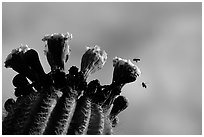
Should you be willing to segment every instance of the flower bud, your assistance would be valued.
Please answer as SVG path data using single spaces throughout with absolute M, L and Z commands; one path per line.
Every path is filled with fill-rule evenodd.
M 7 112 L 11 112 L 15 110 L 14 109 L 13 107 L 15 103 L 15 100 L 13 98 L 9 98 L 4 104 L 4 107 Z
M 87 93 L 86 94 L 93 96 L 96 92 L 98 88 L 100 85 L 100 83 L 98 79 L 94 80 L 93 79 L 90 83 L 89 81 L 87 92 L 86 90 Z
M 91 74 L 101 69 L 104 65 L 107 59 L 107 53 L 103 50 L 101 50 L 99 46 L 95 45 L 97 46 L 91 47 L 87 47 L 87 50 L 82 57 L 81 62 L 81 70 L 84 75 L 85 79 Z
M 112 119 L 111 123 L 112 121 L 112 127 L 116 127 L 119 122 L 119 118 L 120 117 L 116 116 Z
M 110 108 L 113 103 L 114 99 L 115 101 L 116 96 L 120 95 L 121 91 L 121 87 L 117 86 L 118 87 L 113 87 L 111 84 L 108 89 L 109 89 L 109 93 L 106 100 L 105 101 L 103 105 L 103 107 L 107 109 Z
M 141 72 L 140 69 L 129 60 L 122 59 L 117 57 L 116 56 L 113 60 L 113 64 L 114 70 L 113 75 L 113 79 L 112 83 L 123 84 L 121 85 L 135 81 L 138 76 L 140 76 Z
M 69 73 L 70 74 L 66 75 L 67 81 L 67 86 L 69 86 L 78 91 L 78 92 L 80 96 L 80 92 L 84 91 L 87 87 L 87 82 L 85 81 L 83 73 L 80 71 L 77 70 L 79 69 L 75 66 L 73 66 L 69 69 Z
M 109 100 L 110 95 L 111 93 L 110 89 L 110 85 L 102 85 L 104 86 L 99 85 L 97 88 L 97 89 L 93 97 L 96 103 L 100 105 L 101 106 L 103 106 L 106 101 Z
M 21 74 L 17 74 L 13 79 L 13 81 L 12 81 L 14 86 L 17 87 L 22 87 L 28 85 L 29 85 L 29 83 L 25 76 Z
M 51 70 L 59 69 L 64 70 L 65 64 L 68 60 L 70 53 L 70 51 L 68 43 L 71 39 L 72 38 L 72 34 L 67 33 L 67 34 L 63 35 L 65 34 L 54 33 L 54 34 L 43 36 L 45 37 L 41 40 L 46 42 L 45 47 L 45 51 L 44 49 L 45 54 L 47 57 L 48 63 L 50 64 L 51 68 Z
M 66 76 L 65 72 L 61 71 L 59 69 L 52 71 L 52 72 L 51 76 L 54 83 L 53 83 L 55 88 L 58 89 L 64 88 L 66 85 L 66 79 L 65 74 Z
M 122 111 L 125 110 L 128 106 L 128 101 L 126 97 L 122 96 L 119 96 L 114 100 L 112 109 L 110 113 L 110 119 L 112 119 L 116 116 Z
M 78 68 L 76 66 L 72 66 L 69 70 L 69 74 L 72 75 L 77 75 L 78 73 Z

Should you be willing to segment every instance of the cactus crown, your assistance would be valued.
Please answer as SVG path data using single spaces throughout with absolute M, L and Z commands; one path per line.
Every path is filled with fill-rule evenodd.
M 14 69 L 18 74 L 13 79 L 13 84 L 15 87 L 14 95 L 18 98 L 15 100 L 11 98 L 6 101 L 4 105 L 5 109 L 8 113 L 3 122 L 3 134 L 112 134 L 112 127 L 115 127 L 119 120 L 117 116 L 119 113 L 128 107 L 128 101 L 125 97 L 120 95 L 122 87 L 126 84 L 135 81 L 136 79 L 141 73 L 138 67 L 129 60 L 122 59 L 117 57 L 113 59 L 113 79 L 111 84 L 107 85 L 101 85 L 97 79 L 87 83 L 86 80 L 88 76 L 101 69 L 104 65 L 107 59 L 107 53 L 98 46 L 88 47 L 81 60 L 81 68 L 80 70 L 75 66 L 70 67 L 68 75 L 65 72 L 65 64 L 68 60 L 70 55 L 70 51 L 68 43 L 71 39 L 72 35 L 68 33 L 65 34 L 56 33 L 44 36 L 42 41 L 46 42 L 45 47 L 45 54 L 51 69 L 50 73 L 45 73 L 39 59 L 37 52 L 25 45 L 13 50 L 6 59 L 5 66 Z

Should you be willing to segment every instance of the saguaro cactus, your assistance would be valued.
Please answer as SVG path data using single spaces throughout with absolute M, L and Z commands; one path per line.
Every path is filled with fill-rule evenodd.
M 70 55 L 69 42 L 73 36 L 68 33 L 64 34 L 55 33 L 50 35 L 47 35 L 42 39 L 45 43 L 45 53 L 48 62 L 51 68 L 50 72 L 46 74 L 43 69 L 39 60 L 38 53 L 27 46 L 22 46 L 13 50 L 6 59 L 5 63 L 5 67 L 14 69 L 18 74 L 13 79 L 13 84 L 16 88 L 14 93 L 17 98 L 16 100 L 10 98 L 5 102 L 4 107 L 7 112 L 7 116 L 3 119 L 2 128 L 3 134 L 8 134 L 12 135 L 17 134 L 66 134 L 70 135 L 89 134 L 113 134 L 112 128 L 115 127 L 118 122 L 118 114 L 128 106 L 128 102 L 126 98 L 120 95 L 122 87 L 126 84 L 135 81 L 136 79 L 141 73 L 138 67 L 129 60 L 129 61 L 117 57 L 113 59 L 113 79 L 111 84 L 107 85 L 101 85 L 97 79 L 87 83 L 86 80 L 88 76 L 102 68 L 107 60 L 107 55 L 105 51 L 101 50 L 99 46 L 88 47 L 81 60 L 81 68 L 80 70 L 75 66 L 70 67 L 67 75 L 65 72 L 65 67 Z

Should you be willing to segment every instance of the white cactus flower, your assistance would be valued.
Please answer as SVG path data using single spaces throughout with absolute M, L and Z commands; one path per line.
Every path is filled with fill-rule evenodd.
M 82 57 L 81 62 L 81 70 L 84 75 L 85 79 L 86 78 L 91 74 L 101 69 L 104 65 L 107 59 L 107 53 L 103 50 L 101 50 L 99 46 L 95 45 L 97 46 L 91 47 L 87 47 L 87 50 Z

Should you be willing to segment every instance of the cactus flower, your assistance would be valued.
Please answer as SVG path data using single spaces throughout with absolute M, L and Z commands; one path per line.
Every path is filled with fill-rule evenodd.
M 103 105 L 104 108 L 109 109 L 113 103 L 114 99 L 119 95 L 120 95 L 122 87 L 126 84 L 131 82 L 135 81 L 137 77 L 141 75 L 141 72 L 139 68 L 129 60 L 127 60 L 117 57 L 116 56 L 113 60 L 113 65 L 114 69 L 113 73 L 113 77 L 111 85 L 109 86 L 110 94 Z
M 29 50 L 30 48 L 26 45 L 27 46 L 22 46 L 16 49 L 13 49 L 11 53 L 7 56 L 6 61 L 3 63 L 5 63 L 5 67 L 7 68 L 11 68 L 15 70 L 15 71 L 19 73 L 23 73 L 24 71 L 29 69 L 27 65 L 24 60 L 24 56 L 23 56 L 25 52 Z
M 114 69 L 113 76 L 113 83 L 119 84 L 123 84 L 121 85 L 135 81 L 138 76 L 140 76 L 141 72 L 140 69 L 129 60 L 126 60 L 121 58 L 115 57 L 113 60 L 113 65 Z
M 91 47 L 87 47 L 87 50 L 82 57 L 81 62 L 81 72 L 83 72 L 85 78 L 86 78 L 91 74 L 101 69 L 104 65 L 107 59 L 107 53 L 103 50 L 101 50 L 99 46 L 95 45 L 97 46 Z
M 72 34 L 66 33 L 65 35 L 63 34 L 56 33 L 49 35 L 45 35 L 42 41 L 46 42 L 45 47 L 45 48 L 44 52 L 47 57 L 48 62 L 51 67 L 51 70 L 60 69 L 64 70 L 65 68 L 65 64 L 68 60 L 69 59 L 70 51 L 68 43 L 72 38 Z

